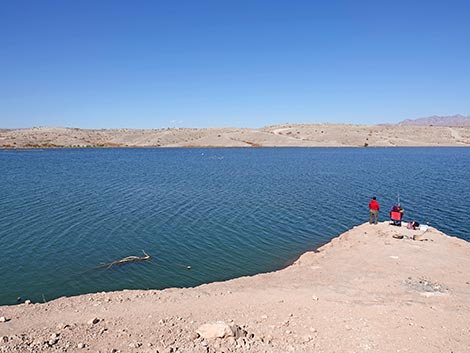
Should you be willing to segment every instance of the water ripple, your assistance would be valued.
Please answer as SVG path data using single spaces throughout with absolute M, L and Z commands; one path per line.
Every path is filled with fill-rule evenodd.
M 164 288 L 174 286 L 188 286 L 274 270 L 283 267 L 302 253 L 321 245 L 354 225 L 367 221 L 367 204 L 371 196 L 377 196 L 382 205 L 381 220 L 387 219 L 387 209 L 397 202 L 398 192 L 405 210 L 405 218 L 429 223 L 448 233 L 468 239 L 468 210 L 470 206 L 470 151 L 466 149 L 299 149 L 171 149 L 47 150 L 40 152 L 0 153 L 1 180 L 0 185 L 0 234 L 3 260 L 0 264 L 0 304 L 13 303 L 18 296 L 39 300 L 90 292 L 128 288 Z M 100 269 L 100 264 L 131 255 L 140 255 L 143 249 L 154 257 L 152 261 Z M 426 160 L 426 167 L 415 161 Z

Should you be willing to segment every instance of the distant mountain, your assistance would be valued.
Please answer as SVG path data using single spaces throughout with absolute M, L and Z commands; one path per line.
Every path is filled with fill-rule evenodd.
M 426 126 L 432 125 L 433 126 L 470 126 L 470 116 L 466 116 L 458 114 L 459 115 L 447 116 L 433 116 L 414 119 L 407 119 L 400 122 L 396 125 L 404 126 L 402 125 Z

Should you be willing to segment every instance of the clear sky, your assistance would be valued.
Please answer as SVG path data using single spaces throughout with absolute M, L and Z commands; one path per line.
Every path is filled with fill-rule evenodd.
M 214 0 L 119 1 L 115 0 L 0 0 L 0 127 L 61 126 L 88 128 L 132 127 L 140 128 L 230 126 L 241 127 L 258 127 L 286 122 L 297 123 L 332 122 L 360 124 L 394 123 L 404 119 L 433 115 L 470 114 L 470 0 L 422 1 L 374 1 Z

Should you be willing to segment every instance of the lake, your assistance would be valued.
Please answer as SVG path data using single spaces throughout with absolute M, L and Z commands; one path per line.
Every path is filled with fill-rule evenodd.
M 382 207 L 379 217 L 382 221 L 388 219 L 388 211 L 397 201 L 398 193 L 405 212 L 405 219 L 429 224 L 449 234 L 469 240 L 470 178 L 470 148 L 294 148 L 182 149 L 92 149 L 0 150 L 0 256 L 0 304 L 15 304 L 17 297 L 39 301 L 92 292 L 128 289 L 161 289 L 169 287 L 186 287 L 279 269 L 289 264 L 305 251 L 312 250 L 352 227 L 368 220 L 368 201 L 375 195 Z M 143 250 L 152 256 L 152 260 L 108 268 L 100 265 L 131 255 L 141 256 Z

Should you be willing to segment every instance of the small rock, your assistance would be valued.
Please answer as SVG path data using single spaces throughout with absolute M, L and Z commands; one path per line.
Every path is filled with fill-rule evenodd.
M 138 342 L 133 342 L 129 344 L 129 347 L 132 348 L 138 348 L 142 346 L 142 343 Z
M 319 299 L 317 296 L 313 295 L 312 298 L 314 301 L 318 301 Z
M 229 325 L 222 321 L 219 321 L 214 323 L 208 323 L 204 324 L 198 328 L 196 332 L 202 337 L 206 339 L 224 338 L 229 337 L 234 337 L 236 334 L 236 326 L 235 328 Z
M 229 345 L 234 345 L 236 341 L 234 337 L 229 337 L 226 339 L 226 343 Z
M 56 338 L 53 338 L 55 339 L 51 339 L 48 341 L 48 345 L 51 346 L 55 345 L 58 341 L 60 339 Z
M 264 342 L 270 344 L 271 344 L 272 340 L 273 340 L 273 336 L 271 335 L 266 335 L 263 339 Z
M 261 317 L 262 319 L 266 319 L 269 317 L 266 315 L 262 315 Z
M 60 323 L 55 327 L 59 330 L 62 330 L 70 327 L 70 325 L 64 323 Z
M 29 300 L 25 300 L 24 304 L 26 305 L 30 305 L 32 303 L 31 300 L 27 299 Z
M 86 345 L 83 343 L 78 343 L 77 346 L 77 348 L 81 349 L 85 348 Z
M 302 338 L 304 343 L 306 343 L 312 340 L 313 338 L 312 336 L 308 335 L 304 335 Z
M 88 325 L 93 325 L 98 323 L 99 321 L 100 323 L 100 319 L 98 318 L 94 318 L 88 321 Z
M 246 344 L 246 340 L 244 338 L 240 338 L 236 340 L 237 345 L 241 347 L 244 347 Z
M 2 322 L 2 323 L 10 321 L 10 319 L 5 317 L 6 316 L 2 316 L 1 318 L 0 316 L 0 322 Z
M 195 332 L 191 335 L 191 340 L 193 340 L 193 341 L 199 338 L 200 337 L 199 333 Z

